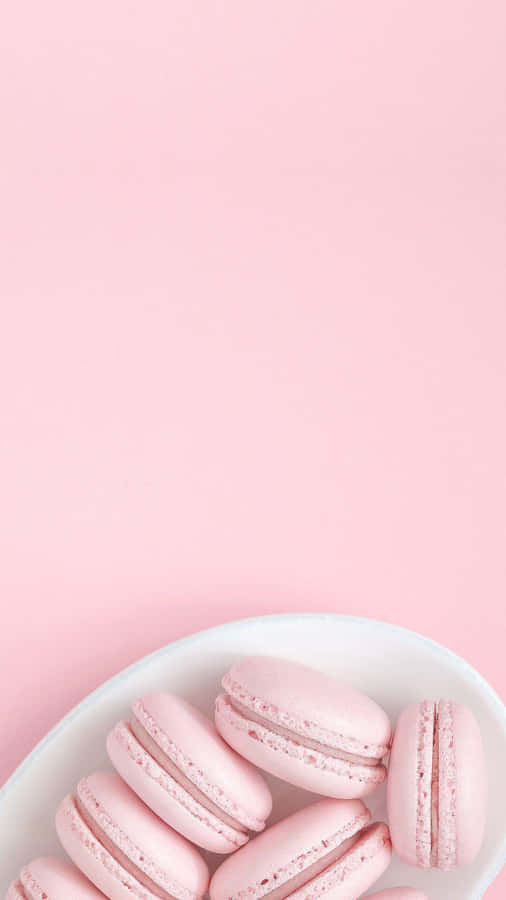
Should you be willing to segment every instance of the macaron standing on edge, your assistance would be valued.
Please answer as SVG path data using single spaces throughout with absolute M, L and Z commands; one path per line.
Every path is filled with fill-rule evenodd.
M 74 795 L 69 795 L 62 801 L 56 815 L 57 833 L 64 848 L 73 861 L 90 880 L 111 900 L 201 900 L 207 888 L 209 879 L 207 865 L 196 848 L 164 823 L 144 805 L 115 772 L 96 772 L 80 781 Z
M 383 873 L 391 861 L 391 846 L 388 827 L 383 823 L 370 824 L 371 814 L 361 800 L 335 800 L 326 798 L 319 800 L 272 826 L 224 861 L 214 874 L 210 886 L 210 900 L 282 900 L 289 896 L 291 900 L 303 900 L 308 896 L 325 900 L 357 900 Z
M 367 795 L 385 780 L 386 772 L 382 760 L 389 750 L 391 735 L 390 721 L 385 711 L 367 696 L 318 671 L 288 660 L 256 656 L 237 661 L 221 681 L 225 692 L 217 697 L 215 719 L 218 730 L 230 746 L 259 767 L 296 786 L 333 798 L 355 798 Z
M 72 863 L 58 858 L 48 857 L 41 857 L 34 860 L 22 868 L 19 878 L 9 886 L 6 896 L 6 900 L 70 900 L 104 900 L 103 896 L 91 883 Z
M 230 853 L 249 841 L 249 831 L 262 831 L 272 808 L 271 794 L 260 772 L 228 746 L 215 729 L 214 724 L 189 703 L 177 696 L 162 692 L 148 695 L 134 702 L 132 720 L 118 722 L 108 736 L 107 748 L 111 761 L 124 780 L 158 816 L 194 843 L 217 853 Z
M 404 862 L 423 868 L 436 868 L 447 870 L 472 862 L 481 847 L 485 824 L 486 796 L 486 775 L 483 747 L 479 726 L 473 714 L 467 707 L 452 701 L 440 700 L 438 704 L 429 700 L 408 706 L 401 714 L 395 732 L 390 759 L 387 789 L 387 806 L 394 850 Z

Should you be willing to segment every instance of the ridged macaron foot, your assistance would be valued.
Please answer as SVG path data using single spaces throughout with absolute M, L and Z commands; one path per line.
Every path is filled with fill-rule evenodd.
M 380 891 L 370 895 L 368 895 L 367 900 L 429 900 L 426 894 L 416 889 L 408 887 L 395 887 Z
M 64 860 L 51 857 L 42 857 L 34 860 L 22 868 L 19 878 L 9 886 L 6 896 L 6 900 L 70 900 L 104 900 L 103 896 L 74 865 Z
M 107 738 L 107 749 L 113 765 L 127 783 L 157 815 L 190 840 L 202 847 L 217 853 L 230 853 L 249 841 L 249 833 L 263 830 L 272 807 L 272 798 L 266 783 L 260 773 L 226 744 L 213 725 L 202 713 L 180 697 L 166 693 L 152 693 L 133 703 L 131 720 L 118 722 Z
M 325 796 L 337 798 L 355 798 L 365 796 L 385 780 L 386 772 L 381 760 L 389 750 L 391 727 L 387 714 L 371 698 L 315 670 L 291 661 L 269 657 L 249 657 L 236 662 L 222 680 L 224 691 L 216 700 L 215 721 L 219 732 L 236 751 L 261 768 L 292 784 Z
M 447 870 L 470 862 L 476 857 L 482 842 L 485 824 L 486 780 L 483 746 L 479 726 L 471 711 L 460 703 L 440 699 L 439 703 L 424 701 L 407 707 L 401 714 L 395 732 L 390 759 L 387 792 L 388 812 L 394 850 L 403 861 L 422 868 L 436 868 Z
M 360 800 L 340 800 L 322 799 L 297 812 L 268 829 L 222 863 L 211 880 L 210 891 L 211 900 L 282 900 L 289 896 L 291 900 L 320 900 L 354 900 L 362 895 L 381 875 L 389 865 L 391 857 L 391 846 L 388 828 L 384 823 L 370 824 L 371 814 Z
M 205 892 L 209 881 L 207 865 L 196 848 L 165 824 L 145 806 L 115 772 L 97 772 L 81 780 L 74 794 L 66 797 L 57 811 L 56 828 L 62 845 L 76 865 L 111 900 L 200 900 Z

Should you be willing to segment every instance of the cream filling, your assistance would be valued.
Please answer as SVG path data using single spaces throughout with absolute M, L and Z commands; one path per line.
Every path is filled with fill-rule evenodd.
M 439 825 L 439 723 L 438 708 L 435 704 L 434 711 L 433 746 L 432 765 L 431 792 L 431 866 L 435 868 L 438 864 L 438 847 Z
M 371 826 L 366 826 L 350 838 L 345 840 L 331 851 L 309 866 L 296 875 L 292 877 L 282 884 L 262 897 L 262 900 L 285 900 L 293 893 L 301 888 L 309 885 L 309 883 L 333 866 L 355 847 L 359 841 Z
M 128 726 L 137 740 L 148 754 L 185 790 L 206 809 L 228 826 L 243 833 L 248 835 L 248 828 L 237 820 L 233 818 L 201 791 L 163 751 L 134 715 Z
M 177 900 L 172 895 L 167 892 L 157 884 L 130 859 L 122 851 L 108 836 L 96 821 L 90 814 L 77 795 L 74 799 L 74 803 L 76 810 L 96 839 L 125 870 L 141 884 L 155 895 L 162 900 Z
M 381 759 L 354 754 L 341 750 L 327 746 L 274 723 L 269 719 L 260 716 L 241 704 L 232 695 L 227 694 L 229 700 L 236 712 L 246 719 L 257 723 L 277 734 L 305 747 L 322 753 L 333 758 L 358 764 L 373 767 L 377 766 L 381 763 Z

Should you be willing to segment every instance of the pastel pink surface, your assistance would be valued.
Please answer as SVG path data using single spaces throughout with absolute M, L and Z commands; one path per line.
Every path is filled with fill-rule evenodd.
M 20 890 L 13 884 L 9 889 L 6 900 L 59 900 L 66 900 L 70 897 L 74 900 L 103 900 L 103 896 L 74 865 L 65 860 L 49 857 L 42 857 L 34 860 L 22 869 L 19 880 Z
M 2 783 L 48 729 L 102 681 L 162 643 L 240 616 L 316 610 L 370 616 L 408 626 L 445 644 L 471 662 L 504 697 L 506 691 L 504 525 L 506 436 L 504 406 L 506 135 L 504 104 L 506 9 L 504 1 L 340 4 L 294 0 L 287 6 L 270 2 L 209 4 L 151 1 L 145 4 L 21 0 L 3 5 L 1 45 L 0 237 L 2 459 L 0 481 L 2 715 L 17 726 L 3 736 L 0 770 Z M 506 896 L 506 871 L 485 895 L 492 900 Z M 35 672 L 39 701 L 20 717 L 19 698 L 33 696 Z
M 265 782 L 261 775 L 222 740 L 209 720 L 187 702 L 173 695 L 154 692 L 134 704 L 134 714 L 162 751 L 167 751 L 173 763 L 209 798 L 233 818 L 255 830 L 262 830 L 272 807 L 272 798 Z M 144 748 L 126 726 L 120 723 L 108 736 L 107 747 L 112 762 L 129 785 L 163 820 L 200 846 L 215 852 L 231 852 L 248 840 L 244 831 L 223 824 L 220 817 L 202 806 L 199 800 L 173 779 Z
M 451 704 L 453 710 L 450 735 L 446 736 L 455 753 L 455 766 L 441 765 L 439 773 L 439 830 L 438 839 L 439 867 L 468 864 L 476 855 L 482 843 L 485 820 L 487 786 L 482 743 L 478 724 L 471 711 L 460 704 Z M 424 704 L 413 704 L 401 712 L 395 731 L 390 760 L 387 787 L 388 815 L 394 850 L 404 861 L 412 865 L 420 864 L 420 852 L 430 866 L 431 821 L 430 778 L 421 793 L 428 795 L 423 807 L 419 807 L 421 779 L 432 769 L 432 731 L 427 742 L 419 743 L 419 721 Z M 439 707 L 444 709 L 447 704 L 442 700 Z
M 337 801 L 324 798 L 293 814 L 265 831 L 222 863 L 211 879 L 210 890 L 211 900 L 240 900 L 247 897 L 251 900 L 259 900 L 291 878 L 298 877 L 303 883 L 303 870 L 370 822 L 370 813 L 360 800 Z M 366 853 L 357 853 L 363 860 L 336 885 L 325 891 L 326 898 L 338 900 L 359 897 L 382 873 L 390 863 L 391 850 L 386 826 L 381 826 L 381 846 L 375 846 L 370 858 Z M 296 887 L 292 894 L 298 896 Z
M 427 895 L 416 889 L 408 887 L 395 887 L 368 895 L 367 900 L 428 900 Z
M 380 784 L 385 776 L 385 767 L 359 764 L 347 759 L 336 758 L 318 745 L 322 744 L 349 753 L 381 758 L 387 753 L 392 728 L 386 713 L 368 697 L 345 686 L 317 671 L 290 661 L 265 657 L 250 657 L 235 664 L 223 679 L 223 686 L 230 696 L 221 695 L 216 701 L 215 718 L 217 728 L 231 746 L 258 766 L 297 786 L 328 796 L 339 798 L 350 798 L 364 796 Z M 237 700 L 244 709 L 240 713 L 232 705 Z M 305 739 L 318 746 L 304 747 Z M 262 722 L 253 721 L 253 716 L 262 718 Z
M 116 773 L 98 772 L 80 781 L 76 794 L 83 806 L 112 844 L 112 850 L 104 847 L 94 836 L 70 797 L 65 798 L 57 811 L 56 824 L 59 837 L 65 849 L 76 864 L 111 900 L 124 900 L 135 897 L 139 900 L 154 900 L 155 893 L 138 880 L 116 857 L 116 848 L 136 867 L 168 894 L 180 900 L 198 900 L 205 892 L 208 881 L 207 866 L 195 847 L 166 825 L 145 806 Z

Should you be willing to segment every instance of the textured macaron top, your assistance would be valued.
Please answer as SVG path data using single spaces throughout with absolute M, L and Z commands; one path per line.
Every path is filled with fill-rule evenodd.
M 80 780 L 76 793 L 76 801 L 79 811 L 92 831 L 98 826 L 99 833 L 141 872 L 166 893 L 177 900 L 196 900 L 204 894 L 208 884 L 208 870 L 206 864 L 194 846 L 154 815 L 115 772 L 98 772 Z
M 225 861 L 213 876 L 210 889 L 212 900 L 259 900 L 311 867 L 330 854 L 344 842 L 356 835 L 369 824 L 371 816 L 369 811 L 360 800 L 340 800 L 322 799 L 284 819 L 255 838 Z
M 133 703 L 134 723 L 138 723 L 165 756 L 169 758 L 181 773 L 220 809 L 247 829 L 261 831 L 272 807 L 272 798 L 265 781 L 255 768 L 227 745 L 217 732 L 213 724 L 198 710 L 182 698 L 171 694 L 159 692 L 147 695 Z
M 12 885 L 7 895 L 8 900 L 19 898 L 26 900 L 82 900 L 103 900 L 103 896 L 84 876 L 74 865 L 62 859 L 49 857 L 42 857 L 34 860 L 21 870 L 19 880 Z
M 299 735 L 324 747 L 373 760 L 379 760 L 388 752 L 391 736 L 390 720 L 384 710 L 369 697 L 316 670 L 288 660 L 264 656 L 254 656 L 237 661 L 222 680 L 223 687 L 231 701 L 256 716 L 263 722 Z

